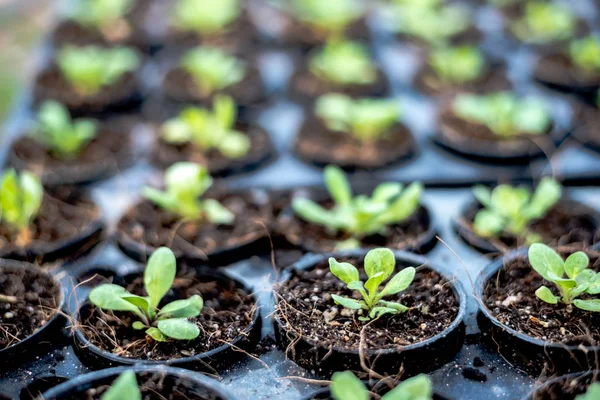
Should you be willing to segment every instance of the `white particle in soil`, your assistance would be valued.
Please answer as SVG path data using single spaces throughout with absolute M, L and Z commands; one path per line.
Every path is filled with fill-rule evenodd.
M 6 312 L 4 315 L 5 320 L 6 319 L 10 319 L 14 318 L 14 313 L 10 312 Z

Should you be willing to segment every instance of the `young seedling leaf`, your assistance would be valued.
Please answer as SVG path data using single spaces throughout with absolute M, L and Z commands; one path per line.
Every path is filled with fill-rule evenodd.
M 149 297 L 152 308 L 157 308 L 161 300 L 171 287 L 175 278 L 176 270 L 176 260 L 172 251 L 165 247 L 161 247 L 152 254 L 147 264 L 144 274 L 144 285 Z
M 348 284 L 355 281 L 359 281 L 359 273 L 357 269 L 352 264 L 345 262 L 339 262 L 332 257 L 329 258 L 330 271 L 339 279 Z
M 126 296 L 131 294 L 125 289 L 117 285 L 111 284 L 104 284 L 99 286 L 98 286 L 91 291 L 89 295 L 89 300 L 95 305 L 105 310 L 120 311 L 131 311 L 129 312 L 140 313 L 137 307 L 131 303 L 123 299 L 122 296 Z
M 345 206 L 351 203 L 352 198 L 352 194 L 349 183 L 344 173 L 339 167 L 333 166 L 327 166 L 324 171 L 324 177 L 326 186 L 332 198 L 338 205 Z
M 146 328 L 146 325 L 143 323 L 139 321 L 135 321 L 132 325 L 133 329 L 138 330 L 142 330 Z
M 593 299 L 589 300 L 575 299 L 573 303 L 578 308 L 587 311 L 596 312 L 600 312 L 600 299 Z
M 159 329 L 155 327 L 151 327 L 146 330 L 146 334 L 156 341 L 159 342 L 164 342 L 168 340 L 167 336 L 164 335 Z
M 136 375 L 134 371 L 129 370 L 124 372 L 114 381 L 109 389 L 101 396 L 101 400 L 142 400 L 142 395 L 138 387 L 137 382 Z
M 433 386 L 430 378 L 425 375 L 419 375 L 408 379 L 400 383 L 393 389 L 382 397 L 382 400 L 429 400 L 433 399 Z
M 410 284 L 414 279 L 416 271 L 414 267 L 407 267 L 402 270 L 395 275 L 385 286 L 379 295 L 382 297 L 395 294 L 405 290 Z
M 543 301 L 550 304 L 557 304 L 558 302 L 558 298 L 552 294 L 552 293 L 549 288 L 545 287 L 547 286 L 543 286 L 539 288 L 538 288 L 535 293 L 537 297 L 541 299 Z
M 194 339 L 199 336 L 200 332 L 198 326 L 184 318 L 175 318 L 169 319 L 159 320 L 157 324 L 158 329 L 166 336 L 174 339 L 181 340 L 190 340 Z
M 159 318 L 189 318 L 198 316 L 201 312 L 203 307 L 203 299 L 199 295 L 195 295 L 187 299 L 174 301 L 166 305 L 162 308 L 158 314 Z
M 346 371 L 344 372 L 337 372 L 333 374 L 330 389 L 332 396 L 334 400 L 369 400 L 370 396 L 368 391 L 364 384 L 350 371 Z
M 356 310 L 363 308 L 363 307 L 360 301 L 352 299 L 347 298 L 333 294 L 331 296 L 337 304 L 341 305 L 349 309 Z
M 583 252 L 579 251 L 570 255 L 566 260 L 564 268 L 566 273 L 571 279 L 575 279 L 578 275 L 588 267 L 589 263 L 589 259 L 587 255 Z
M 584 394 L 581 394 L 575 397 L 575 400 L 596 400 L 600 399 L 600 383 L 596 382 L 590 384 Z
M 553 250 L 547 246 L 542 244 L 537 243 L 531 245 L 528 252 L 529 261 L 533 269 L 543 277 L 548 280 L 553 280 L 549 277 L 551 272 L 554 277 L 562 277 L 564 273 L 564 262 L 560 256 Z

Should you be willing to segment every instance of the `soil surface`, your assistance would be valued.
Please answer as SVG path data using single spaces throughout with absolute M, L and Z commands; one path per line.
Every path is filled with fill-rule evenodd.
M 327 40 L 327 33 L 319 30 L 298 20 L 292 16 L 281 12 L 279 17 L 283 18 L 284 27 L 281 34 L 281 41 L 288 46 L 296 46 L 307 50 L 311 48 L 325 44 Z M 365 18 L 361 18 L 348 26 L 342 36 L 348 39 L 361 41 L 368 41 L 370 36 L 370 32 Z
M 329 130 L 324 123 L 314 117 L 304 124 L 299 133 L 294 145 L 294 150 L 299 157 L 309 162 L 322 166 L 334 164 L 346 169 L 376 169 L 392 164 L 410 156 L 415 152 L 416 143 L 410 131 L 402 124 L 398 123 L 393 126 L 388 134 L 375 141 L 363 142 L 357 139 L 351 134 Z
M 251 323 L 256 309 L 255 300 L 252 295 L 237 287 L 234 281 L 220 282 L 198 274 L 195 270 L 183 268 L 178 273 L 172 288 L 161 302 L 159 308 L 175 300 L 188 298 L 194 295 L 200 295 L 205 302 L 201 315 L 191 320 L 197 324 L 201 332 L 198 338 L 191 341 L 170 341 L 160 343 L 147 339 L 145 332 L 135 330 L 130 326 L 138 319 L 132 314 L 124 312 L 103 311 L 93 306 L 80 317 L 83 333 L 89 341 L 101 349 L 121 357 L 156 360 L 176 359 L 204 353 L 231 342 L 238 338 Z M 143 277 L 139 276 L 124 286 L 129 292 L 142 296 L 147 295 L 143 287 Z
M 577 120 L 580 121 L 580 125 L 576 128 L 572 134 L 579 141 L 596 149 L 600 150 L 600 108 L 585 105 L 581 105 L 578 113 Z
M 586 392 L 588 387 L 593 381 L 597 381 L 598 377 L 590 373 L 576 378 L 567 379 L 563 379 L 543 387 L 533 396 L 533 400 L 574 400 L 577 396 Z
M 556 295 L 560 294 L 553 284 L 545 280 L 531 268 L 527 258 L 523 256 L 505 265 L 487 284 L 483 293 L 483 301 L 494 317 L 503 324 L 522 333 L 537 339 L 569 345 L 597 345 L 600 338 L 600 315 L 560 304 L 556 305 L 548 304 L 537 298 L 535 291 L 544 284 Z M 596 252 L 588 252 L 591 268 L 596 272 L 600 271 L 600 254 Z M 596 296 L 582 295 L 580 299 L 593 298 Z M 561 256 L 565 257 L 571 254 L 563 251 Z
M 155 248 L 162 246 L 169 246 L 176 255 L 193 256 L 203 258 L 218 251 L 244 245 L 259 240 L 267 235 L 267 229 L 271 216 L 271 209 L 268 203 L 268 198 L 263 198 L 258 193 L 255 197 L 250 194 L 240 195 L 233 193 L 215 197 L 236 216 L 233 225 L 218 225 L 201 221 L 193 221 L 185 222 L 176 214 L 162 210 L 149 201 L 144 200 L 129 210 L 120 221 L 118 225 L 118 235 L 121 242 L 125 239 L 129 239 L 141 244 Z
M 277 288 L 277 318 L 283 323 L 283 329 L 301 333 L 303 339 L 322 347 L 335 347 L 347 350 L 358 350 L 362 330 L 365 329 L 366 346 L 370 350 L 398 348 L 417 343 L 437 335 L 452 324 L 458 314 L 459 305 L 448 281 L 435 272 L 426 268 L 419 268 L 414 280 L 407 290 L 396 295 L 385 297 L 389 301 L 396 301 L 410 308 L 406 313 L 395 315 L 385 315 L 368 324 L 358 321 L 355 311 L 336 305 L 332 299 L 331 294 L 360 299 L 360 294 L 347 288 L 345 283 L 338 279 L 331 273 L 327 262 L 323 262 L 312 270 L 294 272 L 291 279 Z M 360 261 L 361 280 L 366 281 L 366 276 Z M 357 265 L 356 259 L 338 259 L 338 261 L 347 261 Z
M 455 45 L 462 44 L 460 45 L 469 44 L 478 45 L 481 41 L 483 37 L 482 32 L 474 26 L 470 25 L 465 31 L 459 32 L 452 36 L 447 39 L 446 42 L 451 45 Z M 412 35 L 403 33 L 399 33 L 395 35 L 399 40 L 411 42 L 421 47 L 429 47 L 432 45 L 423 39 Z
M 188 161 L 207 166 L 211 175 L 216 176 L 225 175 L 234 172 L 241 172 L 252 169 L 267 161 L 272 155 L 274 150 L 269 135 L 261 129 L 248 126 L 237 126 L 235 129 L 246 134 L 250 139 L 251 144 L 249 152 L 243 157 L 234 159 L 226 157 L 218 149 L 212 149 L 205 151 L 196 147 L 192 143 L 178 144 L 172 144 L 165 141 L 160 138 L 157 139 L 152 157 L 153 162 L 162 168 L 166 168 L 176 162 L 183 161 Z
M 502 68 L 497 66 L 489 66 L 484 69 L 479 77 L 472 81 L 459 84 L 451 82 L 446 82 L 440 79 L 432 67 L 427 64 L 419 70 L 415 78 L 415 86 L 420 90 L 428 94 L 436 94 L 458 92 L 483 93 L 493 91 L 508 90 L 511 85 L 509 80 L 506 75 L 506 71 Z
M 535 66 L 533 73 L 535 78 L 543 82 L 568 87 L 580 87 L 587 88 L 600 87 L 600 73 L 588 72 L 579 68 L 573 64 L 569 56 L 565 54 L 557 53 L 542 56 Z
M 0 263 L 0 351 L 27 338 L 48 322 L 59 306 L 62 295 L 58 283 L 44 273 L 31 268 L 17 267 Z

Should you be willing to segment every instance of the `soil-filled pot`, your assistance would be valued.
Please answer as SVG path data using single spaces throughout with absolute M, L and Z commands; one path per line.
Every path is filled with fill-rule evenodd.
M 363 169 L 372 170 L 389 166 L 408 159 L 416 152 L 416 142 L 410 130 L 403 123 L 397 123 L 390 129 L 388 134 L 377 140 L 363 142 L 357 139 L 352 134 L 332 131 L 319 118 L 313 117 L 306 120 L 295 139 L 293 150 L 298 157 L 307 162 L 320 167 L 332 164 L 347 170 Z
M 278 344 L 288 357 L 301 366 L 321 376 L 329 376 L 336 371 L 350 370 L 364 373 L 361 363 L 361 353 L 365 356 L 364 365 L 381 374 L 396 374 L 403 368 L 404 377 L 433 370 L 452 360 L 463 344 L 464 328 L 463 319 L 466 307 L 466 296 L 459 282 L 448 279 L 429 265 L 426 259 L 409 253 L 396 252 L 396 271 L 412 265 L 417 268 L 416 277 L 407 289 L 386 299 L 390 301 L 398 301 L 409 308 L 407 312 L 395 315 L 387 314 L 372 322 L 360 322 L 354 312 L 337 305 L 330 296 L 334 294 L 352 297 L 355 293 L 329 271 L 328 257 L 333 256 L 340 262 L 349 262 L 359 268 L 363 282 L 366 277 L 363 266 L 366 249 L 347 253 L 318 255 L 309 254 L 292 266 L 275 290 L 276 311 L 274 315 L 275 333 Z
M 457 45 L 479 45 L 482 40 L 484 35 L 477 27 L 472 24 L 470 24 L 466 29 L 451 36 L 444 39 L 444 43 L 454 46 Z M 398 33 L 394 35 L 400 41 L 409 43 L 420 48 L 430 48 L 435 45 L 428 41 L 420 37 L 406 33 Z
M 597 354 L 600 349 L 598 342 L 600 335 L 600 315 L 562 304 L 552 305 L 544 302 L 536 296 L 535 291 L 544 285 L 554 290 L 555 286 L 551 283 L 546 281 L 530 266 L 527 256 L 527 249 L 519 249 L 495 260 L 482 271 L 476 280 L 475 295 L 479 300 L 478 324 L 491 348 L 500 352 L 504 358 L 533 374 L 537 374 L 544 368 L 551 373 L 561 373 L 586 370 L 596 367 Z M 600 271 L 600 253 L 590 250 L 585 250 L 590 259 L 590 268 L 596 272 Z M 557 249 L 564 258 L 576 251 L 566 247 Z
M 211 176 L 220 177 L 252 171 L 263 166 L 275 157 L 275 149 L 268 133 L 260 128 L 245 124 L 239 124 L 235 127 L 236 131 L 246 134 L 250 141 L 250 148 L 247 154 L 238 158 L 229 158 L 216 149 L 204 151 L 190 142 L 182 144 L 172 144 L 160 138 L 160 128 L 156 128 L 156 139 L 152 156 L 153 163 L 159 167 L 165 169 L 177 162 L 184 161 L 192 162 L 206 166 Z
M 208 198 L 214 198 L 235 215 L 235 220 L 231 225 L 217 224 L 201 221 L 183 221 L 178 215 L 163 210 L 147 200 L 142 201 L 127 211 L 118 224 L 116 235 L 118 245 L 124 253 L 138 261 L 146 261 L 157 247 L 168 246 L 178 258 L 222 266 L 269 250 L 268 241 L 268 226 L 273 216 L 268 195 L 263 189 L 222 194 L 208 195 Z
M 564 53 L 556 53 L 540 56 L 534 68 L 533 75 L 535 80 L 551 88 L 565 92 L 569 92 L 576 93 L 591 99 L 595 99 L 597 92 L 600 87 L 600 73 L 587 72 L 573 64 L 570 57 Z
M 587 371 L 589 372 L 574 373 L 554 378 L 549 380 L 541 385 L 536 387 L 531 393 L 521 400 L 573 400 L 578 396 L 585 393 L 591 383 L 597 382 L 600 374 L 599 370 Z
M 439 126 L 436 134 L 431 137 L 434 142 L 445 149 L 464 157 L 484 162 L 507 164 L 508 163 L 521 164 L 528 163 L 535 158 L 550 155 L 564 139 L 569 132 L 570 128 L 565 127 L 554 121 L 546 134 L 537 135 L 519 135 L 508 138 L 504 138 L 495 134 L 492 130 L 482 124 L 471 122 L 459 117 L 454 113 L 450 102 L 442 107 L 439 119 Z
M 571 135 L 586 146 L 597 151 L 600 151 L 600 110 L 598 107 L 594 107 L 581 104 L 578 113 L 577 120 L 579 124 L 572 133 Z
M 102 238 L 105 226 L 98 207 L 90 200 L 80 194 L 80 192 L 67 187 L 63 187 L 52 192 L 45 192 L 39 212 L 30 225 L 28 235 L 19 234 L 4 224 L 0 224 L 0 257 L 35 262 L 49 262 L 61 259 L 73 259 L 91 250 Z
M 237 398 L 218 382 L 201 374 L 182 369 L 157 365 L 153 366 L 120 367 L 107 369 L 82 375 L 61 384 L 43 393 L 42 398 L 46 400 L 99 400 L 106 392 L 120 375 L 126 371 L 135 371 L 137 383 L 144 400 L 233 400 Z
M 573 244 L 578 244 L 584 247 L 590 246 L 600 240 L 600 216 L 597 211 L 581 203 L 568 198 L 564 198 L 552 207 L 543 218 L 533 222 L 529 228 L 532 232 L 540 235 L 545 243 L 558 246 L 563 246 Z M 463 210 L 461 219 L 454 221 L 454 227 L 460 237 L 473 248 L 483 253 L 505 253 L 509 250 L 526 244 L 523 238 L 518 238 L 509 234 L 504 234 L 500 237 L 490 239 L 481 237 L 474 232 L 472 225 L 477 213 L 483 207 L 477 202 L 472 202 Z
M 432 67 L 428 64 L 424 65 L 417 73 L 414 79 L 414 83 L 417 89 L 428 95 L 449 94 L 459 92 L 482 93 L 493 91 L 509 90 L 511 85 L 504 67 L 497 65 L 493 65 L 488 62 L 487 66 L 482 70 L 480 76 L 474 80 L 463 83 L 455 83 L 442 80 Z
M 89 368 L 98 369 L 112 366 L 142 364 L 150 365 L 163 364 L 212 373 L 230 366 L 243 358 L 248 353 L 253 351 L 260 337 L 261 321 L 256 302 L 251 290 L 240 282 L 219 271 L 204 267 L 195 268 L 181 265 L 172 287 L 160 303 L 159 308 L 173 301 L 199 295 L 203 298 L 204 306 L 201 314 L 192 320 L 197 324 L 201 332 L 199 337 L 190 341 L 171 341 L 159 343 L 147 338 L 144 330 L 134 330 L 131 325 L 137 320 L 133 313 L 103 311 L 86 301 L 79 311 L 77 328 L 74 332 L 74 344 L 77 355 Z M 115 278 L 114 282 L 123 286 L 131 293 L 146 296 L 142 274 L 132 274 L 121 280 Z
M 31 264 L 17 261 L 0 259 L 0 359 L 11 362 L 5 362 L 0 365 L 0 371 L 10 367 L 14 369 L 34 356 L 48 350 L 48 344 L 57 342 L 63 334 L 62 330 L 66 320 L 63 315 L 64 295 L 60 282 L 46 272 Z
M 395 250 L 404 250 L 419 253 L 425 253 L 433 248 L 437 242 L 436 238 L 436 230 L 429 211 L 425 206 L 421 205 L 409 218 L 398 224 L 388 227 L 389 231 L 387 235 L 376 234 L 364 237 L 360 241 L 361 248 L 388 247 Z M 280 215 L 277 221 L 277 230 L 290 243 L 307 251 L 318 253 L 334 251 L 339 242 L 350 239 L 350 236 L 342 232 L 332 233 L 326 227 L 308 222 L 296 215 L 292 208 L 288 206 Z M 332 207 L 333 203 L 324 190 L 312 190 L 308 191 L 298 190 L 291 198 L 299 196 L 311 198 L 326 209 Z
M 99 124 L 96 136 L 73 158 L 66 159 L 57 157 L 42 144 L 33 138 L 28 136 L 21 137 L 13 144 L 9 157 L 9 164 L 19 170 L 29 170 L 38 175 L 44 185 L 49 186 L 86 184 L 111 177 L 129 165 L 134 159 L 131 140 L 134 123 L 113 120 Z

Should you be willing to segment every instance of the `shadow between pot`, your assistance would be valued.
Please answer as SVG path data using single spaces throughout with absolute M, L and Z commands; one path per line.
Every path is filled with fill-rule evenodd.
M 426 258 L 402 251 L 395 251 L 397 266 L 424 266 L 428 269 L 437 273 L 449 283 L 458 307 L 457 315 L 449 326 L 442 331 L 420 342 L 391 349 L 375 350 L 368 350 L 366 363 L 377 361 L 377 365 L 369 365 L 379 373 L 393 375 L 401 371 L 404 378 L 432 371 L 451 361 L 462 347 L 465 334 L 465 326 L 463 321 L 466 311 L 466 295 L 460 282 L 448 278 L 436 268 L 431 266 Z M 345 349 L 337 347 L 327 348 L 302 337 L 284 328 L 284 323 L 276 311 L 273 316 L 275 335 L 278 345 L 288 357 L 305 369 L 312 370 L 319 376 L 330 376 L 337 371 L 363 371 L 358 349 Z M 362 249 L 354 251 L 318 255 L 310 253 L 293 265 L 282 274 L 281 284 L 287 281 L 296 271 L 313 269 L 331 257 L 350 257 L 362 260 L 369 250 Z M 277 288 L 273 294 L 276 296 Z M 427 365 L 422 361 L 427 360 Z
M 593 381 L 597 381 L 600 370 L 595 370 L 591 371 L 574 373 L 553 378 L 547 381 L 541 385 L 535 388 L 526 396 L 520 400 L 573 400 L 578 395 L 584 393 L 588 385 Z M 565 386 L 572 392 L 568 394 L 565 393 Z
M 63 400 L 83 398 L 88 390 L 112 384 L 117 377 L 126 371 L 134 371 L 138 380 L 138 385 L 143 386 L 140 382 L 140 378 L 147 378 L 146 382 L 154 377 L 158 378 L 160 386 L 164 385 L 169 392 L 177 389 L 190 398 L 217 400 L 236 400 L 237 398 L 221 384 L 215 380 L 187 370 L 159 365 L 153 366 L 138 365 L 131 367 L 120 367 L 107 369 L 82 375 L 61 384 L 43 393 L 42 398 L 46 400 Z

